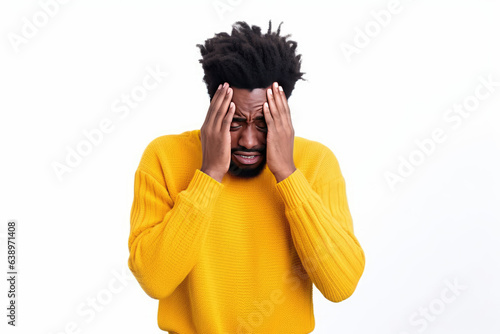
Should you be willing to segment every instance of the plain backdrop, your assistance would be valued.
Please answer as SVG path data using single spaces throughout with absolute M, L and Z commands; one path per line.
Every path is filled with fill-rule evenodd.
M 499 1 L 488 0 L 465 1 L 395 0 L 359 1 L 263 1 L 259 0 L 141 1 L 10 1 L 0 3 L 0 224 L 0 267 L 7 272 L 6 229 L 8 219 L 18 220 L 18 328 L 7 326 L 7 280 L 0 282 L 1 332 L 16 333 L 161 333 L 157 326 L 157 302 L 146 295 L 128 270 L 128 241 L 134 174 L 145 146 L 156 137 L 201 128 L 209 103 L 197 46 L 220 31 L 230 32 L 233 23 L 242 20 L 267 30 L 269 20 L 297 43 L 307 81 L 298 81 L 289 102 L 296 135 L 324 143 L 337 155 L 346 184 L 355 233 L 366 253 L 366 269 L 353 296 L 341 303 L 331 303 L 314 289 L 315 334 L 338 333 L 414 334 L 419 333 L 500 333 L 500 287 L 500 211 L 500 135 Z M 71 151 L 79 149 L 86 154 L 59 178 L 53 166 L 65 164 Z M 162 73 L 155 88 L 147 92 L 140 86 L 150 71 Z M 104 124 L 107 131 L 89 147 L 86 135 Z M 141 100 L 128 109 L 123 107 L 122 96 L 133 94 Z

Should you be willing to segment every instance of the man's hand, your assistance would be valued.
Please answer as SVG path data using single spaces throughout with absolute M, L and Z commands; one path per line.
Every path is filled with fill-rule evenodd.
M 233 91 L 226 82 L 223 86 L 220 85 L 213 97 L 200 133 L 201 139 L 203 158 L 201 171 L 210 176 L 221 183 L 223 177 L 227 172 L 229 168 L 231 159 L 231 145 L 230 126 L 235 110 L 235 104 L 231 102 Z
M 268 129 L 267 136 L 267 163 L 270 170 L 275 176 L 277 183 L 285 179 L 296 170 L 293 159 L 294 130 L 292 124 L 290 111 L 285 93 L 276 81 L 267 92 L 267 101 L 264 105 L 264 114 Z

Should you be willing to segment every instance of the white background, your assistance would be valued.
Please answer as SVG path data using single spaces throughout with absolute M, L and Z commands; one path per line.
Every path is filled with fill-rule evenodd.
M 366 269 L 353 296 L 335 305 L 314 290 L 316 325 L 314 333 L 500 333 L 500 292 L 499 181 L 500 39 L 500 3 L 491 0 L 461 1 L 400 0 L 398 10 L 383 27 L 374 19 L 391 1 L 299 1 L 212 0 L 200 1 L 67 1 L 44 23 L 40 1 L 9 1 L 0 3 L 0 159 L 1 266 L 6 274 L 6 223 L 10 218 L 19 221 L 18 259 L 19 263 L 18 327 L 6 326 L 7 281 L 0 281 L 2 332 L 37 333 L 160 333 L 156 322 L 157 302 L 145 294 L 127 269 L 129 221 L 133 192 L 133 176 L 145 146 L 156 137 L 201 128 L 209 103 L 197 45 L 241 19 L 267 30 L 269 18 L 273 20 L 273 31 L 282 20 L 282 34 L 291 34 L 303 58 L 302 68 L 308 81 L 299 81 L 289 101 L 296 135 L 319 141 L 331 148 L 340 163 L 345 178 L 355 232 L 366 253 Z M 53 168 L 54 162 L 64 163 L 69 150 L 86 140 L 83 132 L 97 128 L 103 119 L 109 119 L 114 127 L 73 170 L 59 180 Z M 140 86 L 149 66 L 169 73 L 125 118 L 113 112 L 113 103 Z M 490 77 L 497 85 L 461 123 L 443 118 L 452 105 L 474 100 L 474 94 L 482 79 Z M 402 160 L 411 158 L 420 163 L 392 188 L 386 179 L 387 172 L 397 173 Z M 439 127 L 446 137 L 428 154 L 418 153 L 417 141 L 426 140 Z M 27 21 L 40 26 L 17 47 L 11 36 L 21 36 Z M 361 46 L 348 58 L 340 45 L 356 45 Z M 358 32 L 367 29 L 371 35 L 365 42 Z M 449 290 L 448 284 L 459 284 L 458 291 Z M 97 298 L 96 312 L 89 303 Z

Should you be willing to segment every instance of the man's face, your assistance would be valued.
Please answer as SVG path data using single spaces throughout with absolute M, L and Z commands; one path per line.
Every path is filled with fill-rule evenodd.
M 266 149 L 267 127 L 263 112 L 263 105 L 267 101 L 266 90 L 270 87 L 254 89 L 252 91 L 232 87 L 233 91 L 233 95 L 232 100 L 236 107 L 232 122 L 230 126 L 231 142 L 231 160 L 228 172 L 233 175 L 241 177 L 254 177 L 261 173 L 265 166 L 266 162 Z

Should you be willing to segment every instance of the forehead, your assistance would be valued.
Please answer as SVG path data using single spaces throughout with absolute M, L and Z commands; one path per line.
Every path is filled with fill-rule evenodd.
M 232 87 L 233 91 L 232 101 L 236 104 L 236 112 L 246 113 L 250 113 L 258 111 L 262 111 L 263 104 L 267 101 L 267 97 L 266 92 L 271 86 L 264 88 L 257 88 L 252 90 L 237 88 Z

